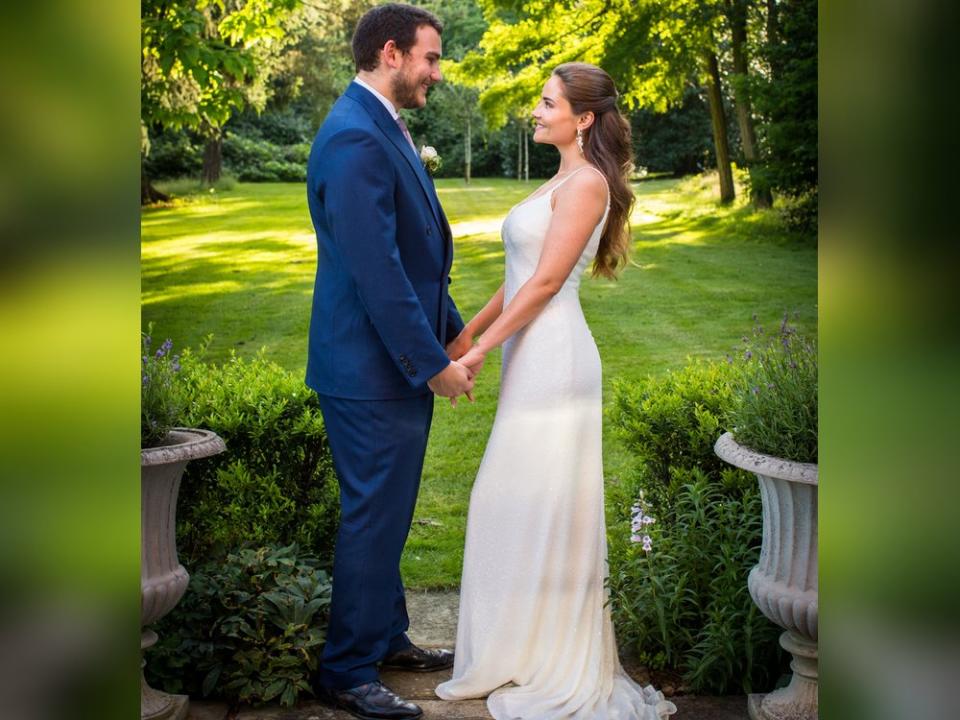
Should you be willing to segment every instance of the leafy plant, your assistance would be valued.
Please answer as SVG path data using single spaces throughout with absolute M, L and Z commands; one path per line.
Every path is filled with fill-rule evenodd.
M 730 416 L 736 441 L 758 452 L 800 462 L 818 462 L 818 369 L 817 350 L 814 342 L 798 335 L 785 315 L 778 332 L 773 338 L 765 335 L 762 327 L 755 327 L 753 342 L 743 339 L 751 346 L 744 351 L 743 371 L 737 381 Z
M 181 369 L 179 356 L 171 354 L 173 345 L 171 339 L 166 339 L 156 351 L 152 351 L 152 338 L 153 326 L 151 322 L 146 332 L 141 334 L 141 447 L 145 448 L 158 446 L 163 444 L 171 428 L 181 423 L 185 410 L 185 401 L 182 389 L 177 376 Z
M 222 561 L 210 562 L 194 571 L 184 600 L 158 625 L 159 642 L 149 654 L 146 668 L 152 684 L 174 693 L 186 692 L 194 696 L 215 696 L 236 702 L 256 704 L 277 700 L 284 706 L 292 706 L 303 692 L 311 693 L 310 676 L 316 669 L 325 634 L 331 594 L 331 582 L 314 557 L 300 553 L 296 544 L 239 550 Z
M 182 382 L 191 402 L 185 417 L 188 424 L 211 429 L 225 440 L 226 452 L 188 464 L 181 487 L 178 515 L 178 542 L 180 554 L 188 567 L 223 555 L 245 544 L 298 544 L 328 564 L 332 556 L 338 517 L 338 489 L 317 396 L 304 385 L 302 378 L 265 359 L 262 352 L 249 361 L 234 356 L 220 365 L 202 362 L 210 337 L 196 352 L 183 352 Z
M 648 493 L 671 495 L 677 488 L 673 470 L 699 468 L 710 476 L 716 476 L 727 466 L 713 453 L 713 444 L 723 431 L 724 417 L 732 401 L 734 372 L 726 365 L 698 360 L 678 370 L 670 370 L 663 376 L 638 382 L 613 381 L 614 395 L 611 416 L 615 429 L 627 448 L 637 457 Z
M 747 692 L 769 686 L 779 674 L 782 656 L 777 640 L 780 631 L 755 606 L 747 590 L 747 575 L 758 559 L 762 536 L 762 511 L 755 477 L 720 462 L 711 448 L 724 429 L 741 368 L 738 363 L 695 361 L 682 369 L 634 383 L 615 382 L 612 417 L 615 428 L 636 458 L 635 473 L 610 488 L 609 559 L 613 619 L 622 645 L 635 651 L 640 661 L 652 668 L 680 670 L 692 691 L 708 693 Z M 643 517 L 652 517 L 656 522 L 643 523 Z

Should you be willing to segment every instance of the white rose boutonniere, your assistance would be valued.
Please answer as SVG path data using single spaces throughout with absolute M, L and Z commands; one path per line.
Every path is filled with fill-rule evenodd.
M 432 176 L 442 165 L 442 160 L 434 147 L 430 146 L 422 146 L 420 152 L 420 158 L 424 166 Z

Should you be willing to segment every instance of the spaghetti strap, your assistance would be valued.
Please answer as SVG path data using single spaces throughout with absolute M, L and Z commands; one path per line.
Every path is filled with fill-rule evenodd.
M 583 170 L 588 168 L 594 170 L 603 179 L 607 189 L 607 201 L 606 205 L 608 210 L 610 205 L 610 192 L 609 183 L 605 175 L 595 166 L 591 164 L 587 164 L 575 170 L 553 187 L 548 193 L 544 193 L 545 195 L 549 195 L 552 203 L 554 193 L 568 180 Z

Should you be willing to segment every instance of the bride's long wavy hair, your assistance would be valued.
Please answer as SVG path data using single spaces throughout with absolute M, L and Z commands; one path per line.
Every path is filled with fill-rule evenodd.
M 610 194 L 610 208 L 592 270 L 592 275 L 614 278 L 627 261 L 630 247 L 629 219 L 635 198 L 628 180 L 634 168 L 630 125 L 618 109 L 617 102 L 619 96 L 612 78 L 601 68 L 587 63 L 572 62 L 559 65 L 552 73 L 562 81 L 564 95 L 570 104 L 574 114 L 593 112 L 594 122 L 583 134 L 583 156 L 602 172 L 608 183 Z

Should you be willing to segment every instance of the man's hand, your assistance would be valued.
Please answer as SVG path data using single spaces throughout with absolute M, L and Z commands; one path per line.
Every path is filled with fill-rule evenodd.
M 452 404 L 456 406 L 456 398 L 462 394 L 467 394 L 469 400 L 473 401 L 472 392 L 474 385 L 473 372 L 457 361 L 451 361 L 447 367 L 428 381 L 428 386 L 435 394 L 450 398 Z
M 472 337 L 465 328 L 455 339 L 448 343 L 445 349 L 448 356 L 452 360 L 458 360 L 469 350 L 472 345 Z

